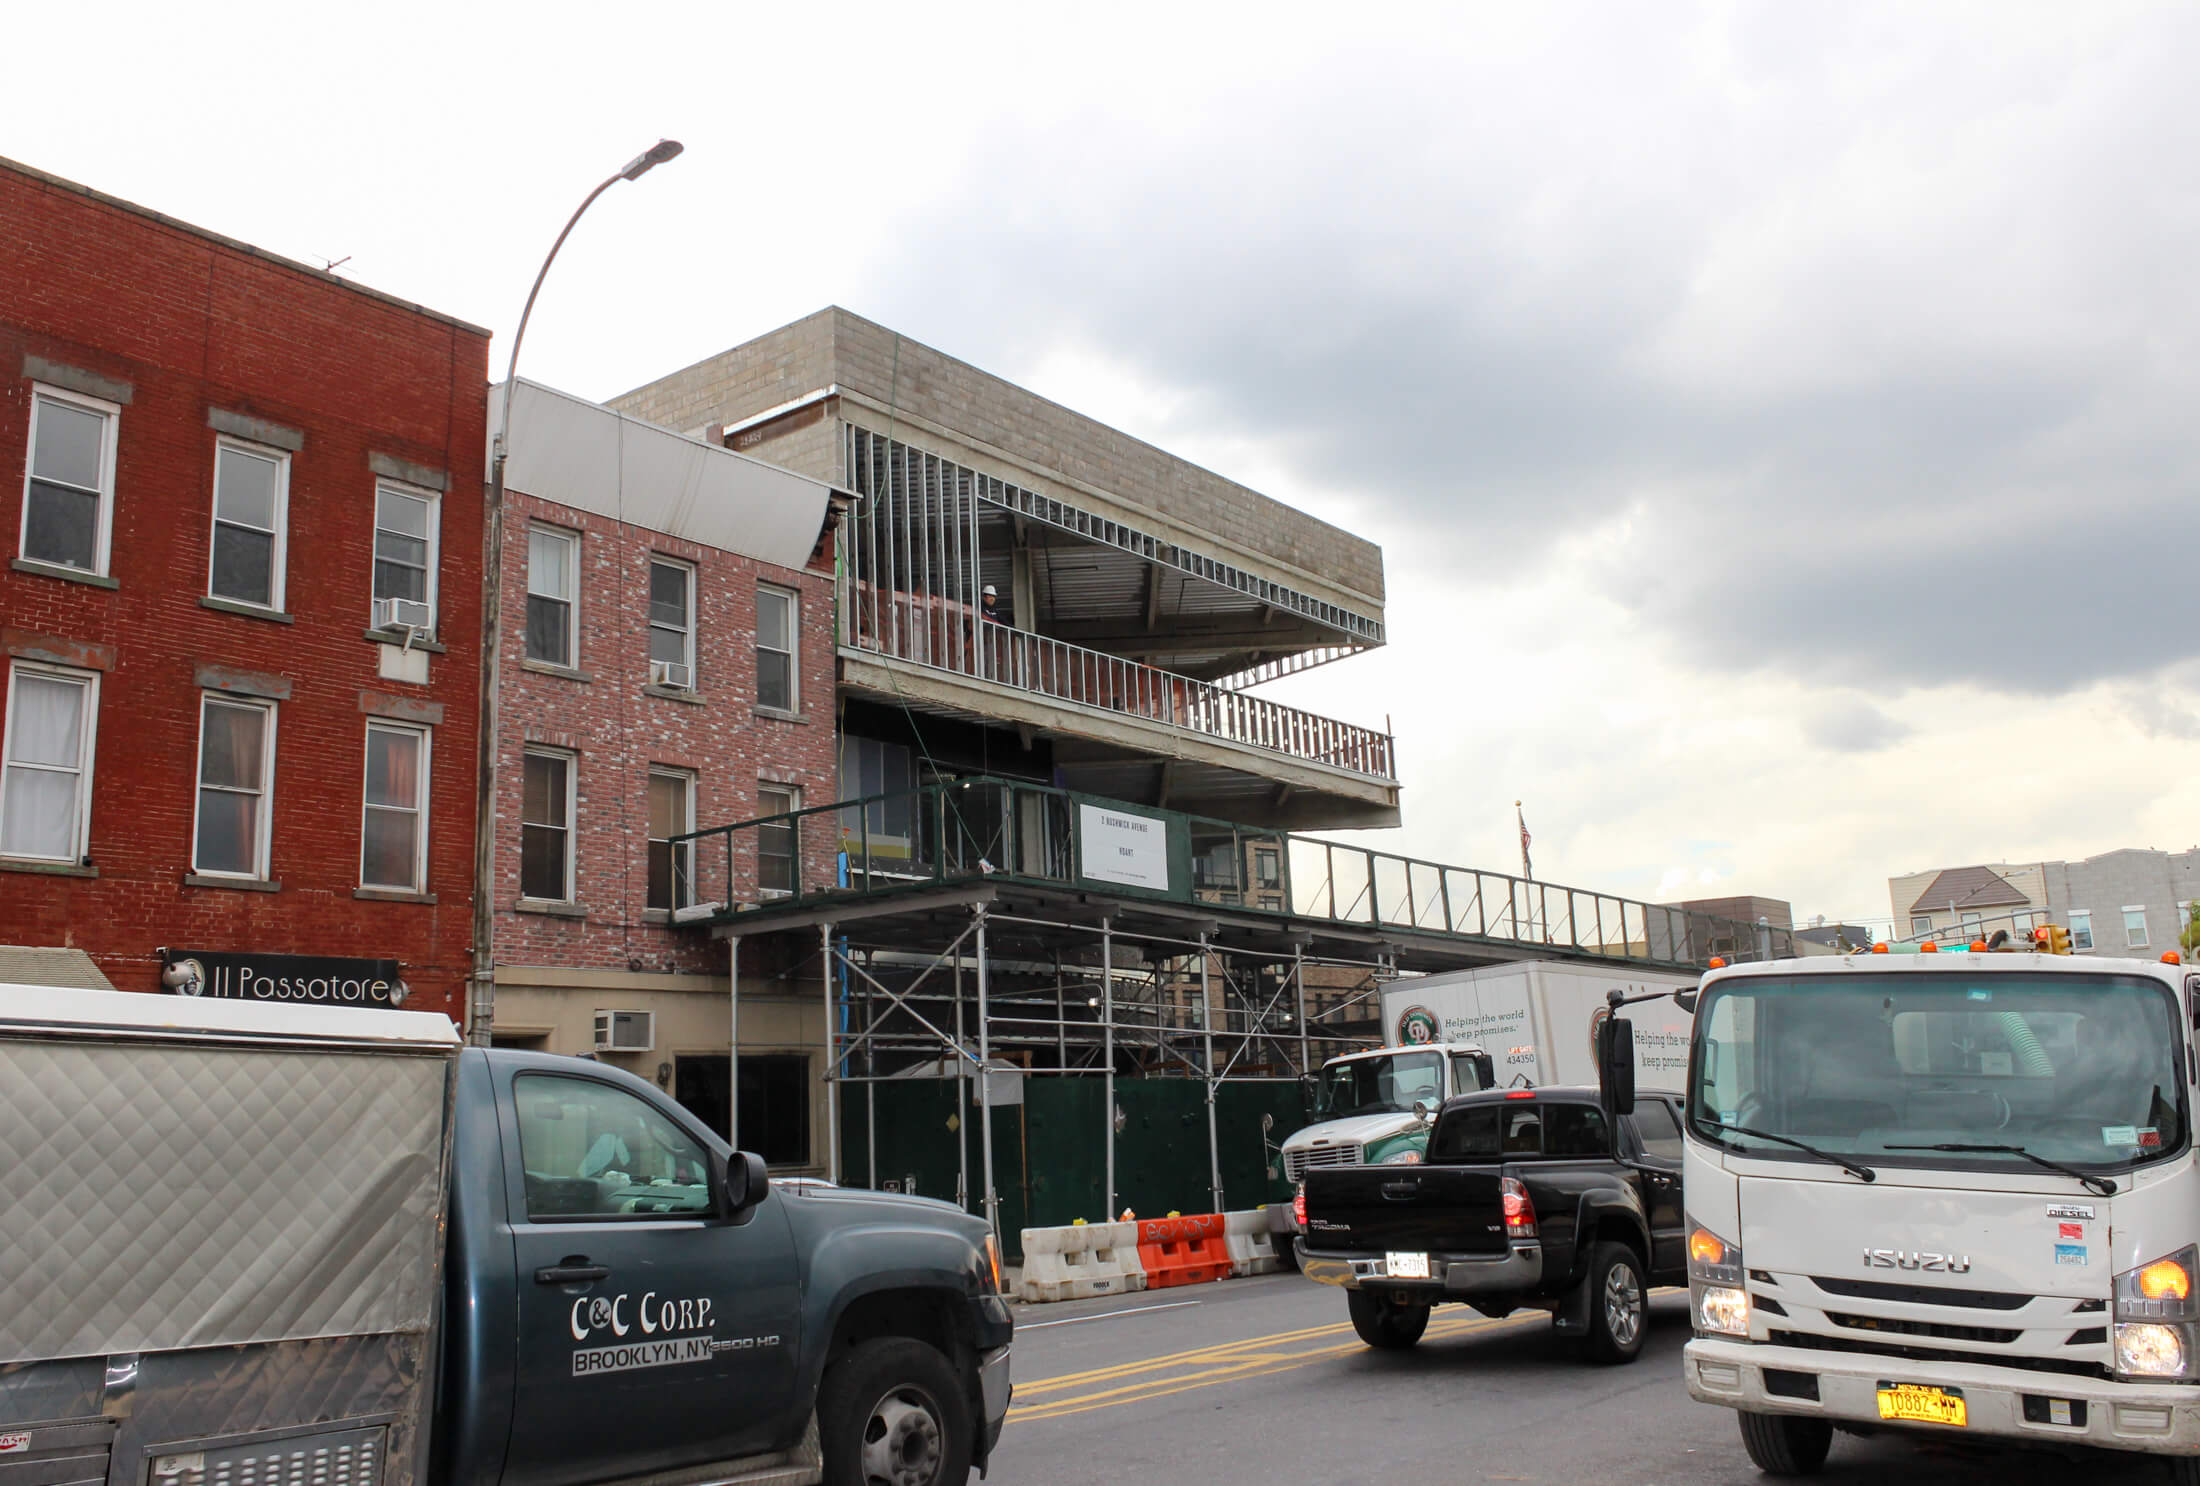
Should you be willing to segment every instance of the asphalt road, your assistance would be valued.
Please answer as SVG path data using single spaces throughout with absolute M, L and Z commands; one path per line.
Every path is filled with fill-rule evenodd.
M 1014 1405 L 987 1486 L 1108 1486 L 1271 1482 L 1286 1486 L 1355 1482 L 1494 1482 L 1610 1486 L 1751 1486 L 1764 1481 L 1748 1460 L 1730 1412 L 1692 1402 L 1681 1379 L 1680 1356 L 1688 1334 L 1684 1294 L 1660 1294 L 1644 1356 L 1625 1368 L 1591 1367 L 1536 1314 L 1493 1323 L 1462 1307 L 1439 1308 L 1420 1347 L 1403 1355 L 1366 1350 L 1348 1327 L 1343 1294 L 1290 1274 L 1086 1302 L 1017 1308 Z M 2095 1481 L 2147 1486 L 2168 1476 L 2137 1456 L 2082 1456 L 1918 1445 L 1905 1437 L 1837 1438 L 1822 1481 L 1831 1486 L 2064 1486 Z

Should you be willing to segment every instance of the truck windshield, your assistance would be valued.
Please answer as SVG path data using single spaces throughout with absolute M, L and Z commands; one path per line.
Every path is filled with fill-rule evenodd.
M 1807 1159 L 1768 1141 L 1716 1127 L 1735 1124 L 1886 1166 L 2038 1169 L 2015 1151 L 1924 1152 L 1903 1148 L 1946 1143 L 2011 1147 L 2087 1170 L 2124 1169 L 2178 1153 L 2188 1138 L 2180 1034 L 2173 997 L 2156 981 L 2132 976 L 1997 975 L 1987 980 L 1953 974 L 1738 979 L 1709 989 L 1696 1019 L 1689 1125 L 1696 1136 L 1767 1159 Z
M 1333 1065 L 1324 1070 L 1317 1111 L 1327 1118 L 1407 1110 L 1422 1099 L 1441 1101 L 1443 1095 L 1440 1053 L 1416 1052 L 1358 1059 Z

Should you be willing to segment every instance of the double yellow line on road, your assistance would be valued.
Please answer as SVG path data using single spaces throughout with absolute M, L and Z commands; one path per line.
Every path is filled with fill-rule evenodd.
M 1017 1385 L 1010 1421 L 1028 1423 L 1139 1403 L 1193 1390 L 1286 1372 L 1366 1349 L 1356 1337 L 1340 1343 L 1338 1338 L 1352 1335 L 1349 1322 L 1256 1337 Z M 1494 1321 L 1467 1312 L 1433 1317 L 1423 1340 L 1434 1341 L 1535 1322 L 1548 1325 L 1548 1318 L 1536 1313 Z

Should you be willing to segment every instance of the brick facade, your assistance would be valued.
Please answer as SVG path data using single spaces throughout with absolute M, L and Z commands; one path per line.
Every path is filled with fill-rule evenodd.
M 724 951 L 701 930 L 673 928 L 647 907 L 648 781 L 652 765 L 693 772 L 698 828 L 755 819 L 760 785 L 769 782 L 796 787 L 806 807 L 836 800 L 831 548 L 825 544 L 809 569 L 788 569 L 519 492 L 507 495 L 496 886 L 496 953 L 499 964 L 724 974 Z M 574 898 L 569 910 L 522 902 L 520 834 L 525 750 L 531 744 L 567 752 L 575 759 Z M 570 675 L 525 659 L 528 530 L 532 524 L 580 534 L 579 655 Z M 696 673 L 691 699 L 649 685 L 649 588 L 652 556 L 670 557 L 695 568 Z M 796 714 L 790 717 L 757 707 L 758 588 L 767 585 L 799 595 Z M 821 829 L 805 839 L 805 881 L 831 882 L 837 838 Z M 704 844 L 695 870 L 703 897 L 724 897 L 723 849 Z M 734 890 L 753 898 L 755 874 L 753 837 L 737 847 Z
M 85 860 L 69 863 L 0 859 L 0 938 L 85 949 L 120 989 L 157 990 L 160 947 L 399 960 L 416 1008 L 461 1013 L 470 939 L 487 332 L 7 162 L 0 168 L 0 470 L 25 472 L 35 384 L 114 404 L 110 550 L 102 573 L 25 565 L 25 475 L 14 474 L 0 516 L 10 567 L 0 573 L 0 619 L 12 673 L 43 664 L 99 676 Z M 275 744 L 267 867 L 256 887 L 191 885 L 202 696 L 219 690 L 275 701 Z M 383 677 L 385 647 L 368 638 L 378 473 L 440 483 L 437 638 L 424 683 Z M 227 433 L 288 457 L 285 592 L 273 615 L 207 605 L 216 442 Z M 431 739 L 425 892 L 402 901 L 361 895 L 363 757 L 372 713 L 428 725 Z

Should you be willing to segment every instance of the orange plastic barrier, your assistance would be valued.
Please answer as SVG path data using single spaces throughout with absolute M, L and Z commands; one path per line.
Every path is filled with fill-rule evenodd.
M 1229 1277 L 1231 1269 L 1225 1238 L 1225 1222 L 1221 1213 L 1147 1220 L 1138 1223 L 1138 1251 L 1148 1290 L 1209 1282 Z

